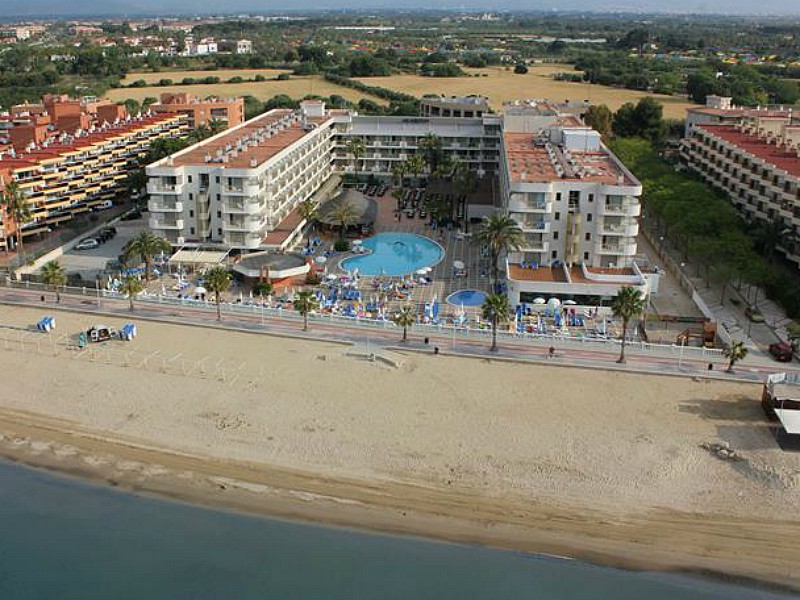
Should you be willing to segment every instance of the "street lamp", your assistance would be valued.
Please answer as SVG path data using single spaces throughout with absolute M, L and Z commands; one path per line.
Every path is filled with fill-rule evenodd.
M 97 303 L 98 308 L 100 308 L 101 304 L 100 297 L 100 279 L 101 279 L 99 274 L 97 274 L 95 279 L 96 283 Z

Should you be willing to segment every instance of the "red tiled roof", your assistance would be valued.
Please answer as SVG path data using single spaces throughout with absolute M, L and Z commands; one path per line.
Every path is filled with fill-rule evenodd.
M 778 169 L 785 171 L 795 177 L 800 178 L 800 159 L 796 152 L 788 152 L 773 144 L 768 143 L 765 139 L 740 131 L 731 125 L 703 125 L 696 128 L 733 145 L 738 148 L 772 165 Z

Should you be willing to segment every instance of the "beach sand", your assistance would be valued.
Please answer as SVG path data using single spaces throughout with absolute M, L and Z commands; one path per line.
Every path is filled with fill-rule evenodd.
M 800 455 L 779 450 L 759 405 L 759 384 L 723 382 L 396 352 L 390 354 L 399 367 L 362 359 L 346 345 L 141 321 L 135 342 L 110 341 L 95 357 L 23 338 L 14 330 L 0 329 L 0 454 L 16 460 L 110 482 L 130 490 L 154 492 L 209 505 L 568 556 L 625 567 L 712 572 L 800 588 L 800 494 Z M 57 318 L 57 337 L 90 327 L 97 317 L 50 310 Z M 43 311 L 3 306 L 1 325 L 28 327 L 41 317 Z M 722 459 L 701 444 L 728 442 L 738 459 Z M 107 324 L 119 327 L 123 321 L 108 317 Z

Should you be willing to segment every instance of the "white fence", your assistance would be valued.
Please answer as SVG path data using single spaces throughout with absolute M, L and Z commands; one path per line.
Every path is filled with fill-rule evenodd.
M 558 334 L 548 335 L 497 330 L 498 342 L 508 345 L 543 347 L 553 346 L 558 349 L 585 349 L 619 352 L 621 340 L 616 339 L 578 335 L 563 336 Z M 414 336 L 431 338 L 440 346 L 479 341 L 489 344 L 491 340 L 491 330 L 472 327 L 458 327 L 451 324 L 432 324 L 416 323 L 411 329 Z M 704 360 L 719 359 L 724 355 L 722 350 L 699 347 L 648 343 L 636 340 L 628 340 L 625 351 L 635 354 L 655 355 L 690 360 Z M 296 320 L 299 328 L 303 318 L 295 311 L 253 304 L 223 303 L 222 310 L 228 318 L 226 324 L 233 327 L 229 317 L 237 316 L 248 317 L 248 322 L 237 324 L 243 328 L 256 329 L 260 321 L 264 324 L 276 317 Z M 391 329 L 400 333 L 400 329 L 390 320 L 378 320 L 330 314 L 313 314 L 309 314 L 309 323 L 333 323 L 360 329 L 368 336 L 370 331 Z M 171 306 L 195 309 L 208 312 L 209 318 L 215 314 L 216 307 L 213 302 L 157 295 L 141 295 L 134 302 L 141 306 Z M 87 308 L 91 304 L 107 310 L 102 304 L 104 298 L 128 302 L 120 294 L 92 288 L 77 288 L 65 287 L 59 289 L 60 294 L 84 296 Z M 2 285 L 13 289 L 26 289 L 40 293 L 53 293 L 52 287 L 30 282 L 12 282 L 7 280 Z M 121 316 L 128 313 L 116 306 Z

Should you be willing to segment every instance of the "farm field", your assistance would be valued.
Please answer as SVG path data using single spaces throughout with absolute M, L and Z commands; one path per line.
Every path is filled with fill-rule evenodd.
M 488 97 L 491 105 L 495 110 L 501 111 L 503 101 L 526 98 L 546 98 L 554 101 L 573 100 L 578 101 L 587 100 L 592 103 L 608 105 L 614 111 L 626 102 L 635 102 L 645 96 L 653 96 L 663 103 L 665 118 L 684 119 L 686 107 L 696 106 L 684 98 L 651 94 L 637 91 L 591 84 L 556 81 L 552 78 L 553 73 L 575 70 L 570 65 L 530 65 L 528 74 L 518 75 L 499 67 L 464 69 L 468 73 L 488 76 L 484 77 L 435 78 L 412 75 L 399 75 L 386 77 L 358 78 L 366 84 L 384 87 L 418 96 L 428 93 L 439 93 L 447 95 L 479 94 Z
M 261 75 L 268 78 L 272 78 L 289 71 L 278 69 L 219 69 L 206 71 L 200 70 L 164 70 L 157 72 L 131 72 L 122 80 L 122 84 L 127 86 L 138 80 L 143 80 L 150 84 L 155 84 L 162 79 L 171 79 L 177 83 L 186 78 L 192 78 L 219 77 L 222 82 L 233 77 L 241 77 L 247 79 L 251 79 L 258 75 Z
M 334 94 L 339 95 L 352 102 L 357 102 L 363 98 L 367 98 L 381 104 L 386 104 L 384 100 L 364 94 L 358 91 L 325 81 L 321 76 L 293 76 L 289 81 L 277 81 L 207 84 L 159 86 L 136 88 L 122 88 L 110 89 L 106 94 L 112 101 L 122 101 L 129 98 L 140 101 L 147 97 L 159 97 L 162 92 L 187 92 L 199 97 L 215 96 L 224 97 L 232 97 L 250 95 L 262 100 L 267 100 L 278 94 L 285 94 L 293 98 L 299 99 L 307 95 L 329 96 Z M 222 71 L 203 73 L 216 75 Z M 200 76 L 199 72 L 194 72 L 194 76 Z M 160 73 L 161 77 L 169 77 L 165 74 Z

